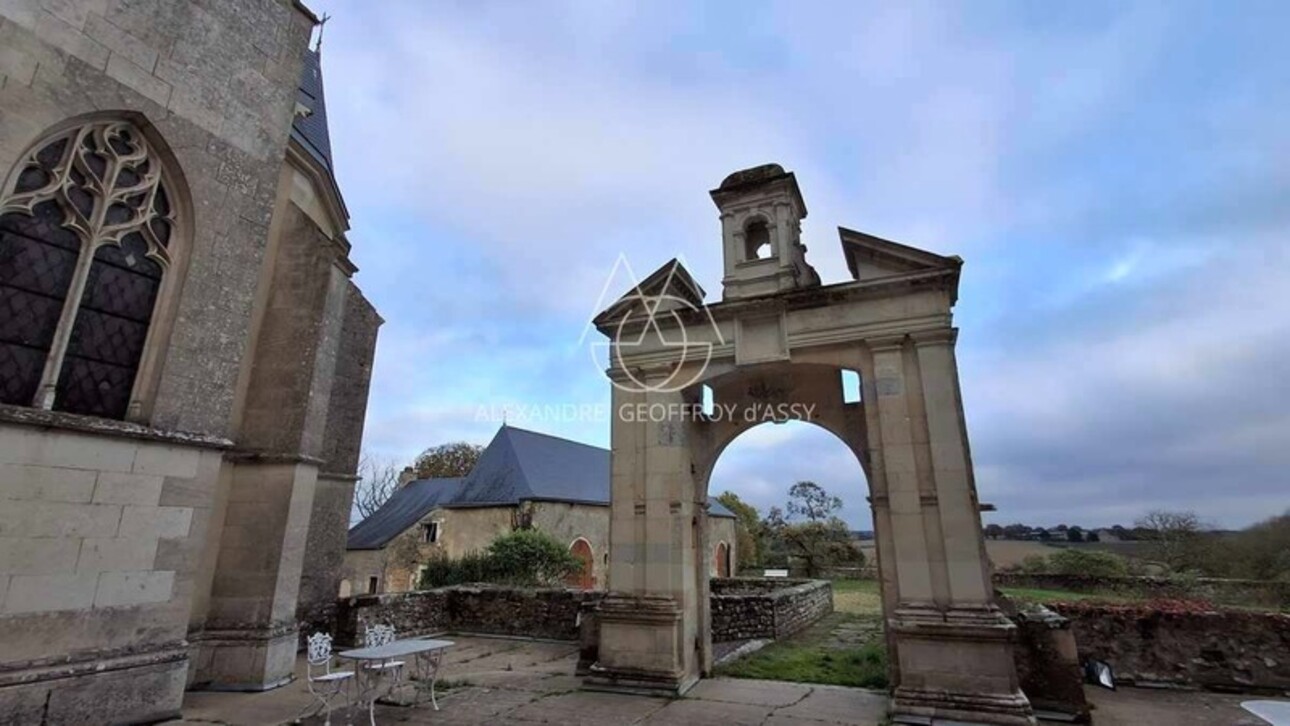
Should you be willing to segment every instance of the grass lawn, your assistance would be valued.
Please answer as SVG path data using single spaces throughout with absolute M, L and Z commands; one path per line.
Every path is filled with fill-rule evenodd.
M 881 689 L 887 687 L 887 671 L 885 645 L 881 637 L 857 647 L 838 647 L 831 636 L 834 630 L 865 618 L 842 612 L 835 612 L 807 630 L 791 638 L 773 643 L 750 655 L 716 669 L 717 675 L 736 677 L 825 684 Z
M 882 614 L 881 596 L 878 582 L 874 580 L 836 580 L 832 582 L 835 611 L 854 615 L 880 618 Z
M 1001 592 L 1015 600 L 1026 602 L 1041 603 L 1085 601 L 1096 601 L 1112 603 L 1120 603 L 1133 602 L 1136 598 L 1120 594 L 1092 593 L 1081 593 L 1068 591 L 1027 588 L 1000 588 Z

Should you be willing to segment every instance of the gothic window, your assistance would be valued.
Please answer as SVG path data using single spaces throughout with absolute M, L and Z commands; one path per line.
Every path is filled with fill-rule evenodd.
M 118 419 L 126 417 L 163 280 L 171 264 L 177 217 L 169 182 L 158 157 L 138 128 L 123 120 L 98 121 L 55 133 L 38 143 L 22 160 L 0 200 L 0 402 Z

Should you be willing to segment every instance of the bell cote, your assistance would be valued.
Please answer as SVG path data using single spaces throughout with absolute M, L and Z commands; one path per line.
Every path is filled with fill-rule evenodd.
M 820 285 L 820 277 L 805 259 L 806 248 L 801 242 L 800 222 L 808 214 L 794 175 L 777 164 L 768 164 L 731 173 L 710 195 L 721 213 L 724 261 L 723 300 L 732 300 L 772 294 Z

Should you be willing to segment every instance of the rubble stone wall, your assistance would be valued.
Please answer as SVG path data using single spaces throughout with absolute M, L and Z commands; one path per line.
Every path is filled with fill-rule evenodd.
M 367 626 L 383 623 L 394 626 L 401 637 L 451 631 L 578 641 L 581 624 L 605 593 L 558 588 L 526 589 L 479 585 L 380 595 L 362 595 L 340 600 L 333 632 L 339 644 L 359 643 Z M 747 578 L 712 579 L 713 640 L 717 642 L 753 638 L 782 638 L 802 630 L 832 611 L 832 587 L 827 581 L 770 581 Z
M 1164 683 L 1221 690 L 1270 690 L 1283 692 L 1290 688 L 1290 614 L 1228 610 L 1205 610 L 1182 607 L 1107 605 L 1087 603 L 1062 603 L 1048 606 L 1071 621 L 1080 659 L 1096 658 L 1112 665 L 1118 680 L 1129 683 Z
M 727 578 L 712 580 L 711 612 L 712 638 L 715 643 L 756 638 L 779 639 L 803 630 L 833 611 L 832 587 L 828 581 L 798 580 L 777 580 L 754 578 Z

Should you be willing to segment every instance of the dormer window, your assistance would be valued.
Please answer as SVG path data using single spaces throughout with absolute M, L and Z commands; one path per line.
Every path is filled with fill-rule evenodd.
M 749 261 L 772 258 L 773 254 L 770 238 L 770 231 L 765 221 L 758 220 L 750 223 L 745 229 L 745 259 Z

